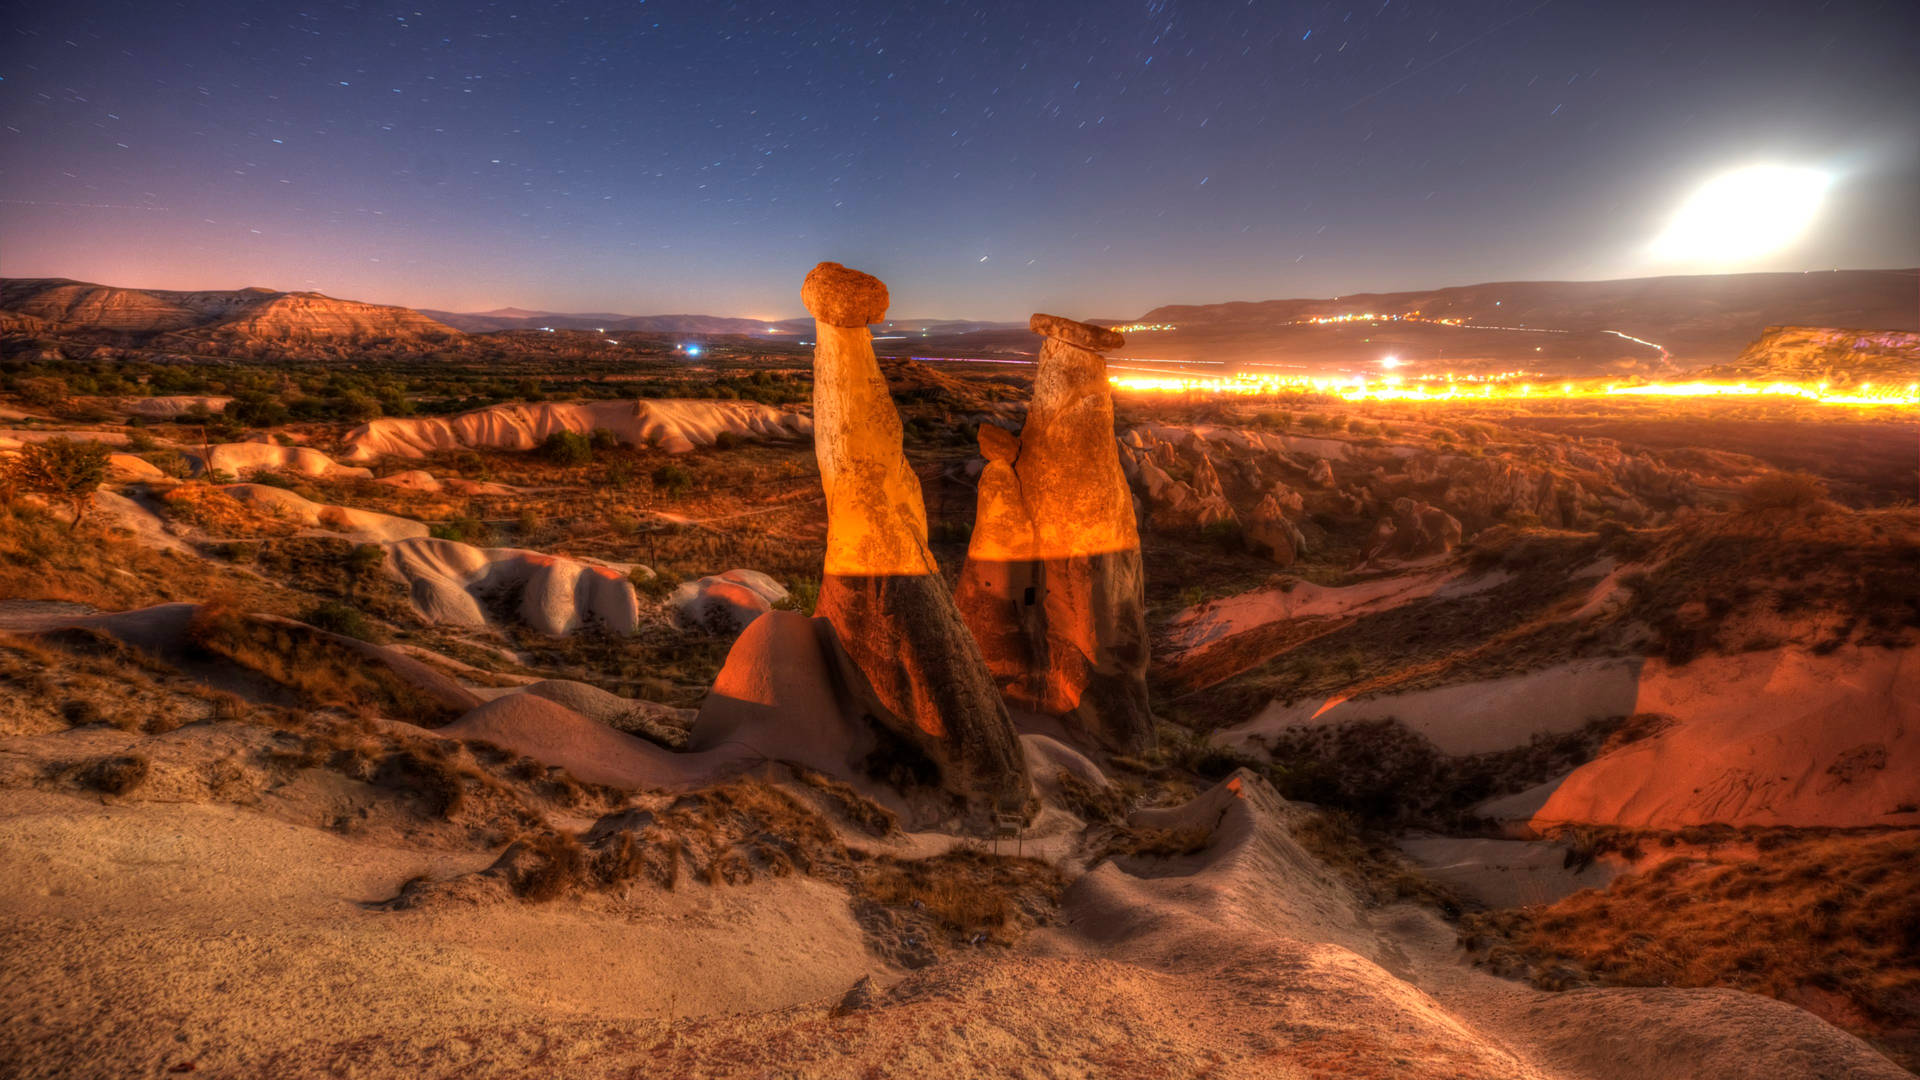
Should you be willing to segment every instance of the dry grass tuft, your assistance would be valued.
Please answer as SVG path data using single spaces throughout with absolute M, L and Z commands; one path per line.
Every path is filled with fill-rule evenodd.
M 211 602 L 201 607 L 188 628 L 189 641 L 198 648 L 258 674 L 288 690 L 308 705 L 372 710 L 390 718 L 431 726 L 456 718 L 458 710 L 427 695 L 357 649 L 329 635 L 301 625 L 260 620 Z
M 1589 983 L 1644 986 L 1731 986 L 1794 1002 L 1857 1034 L 1871 1037 L 1908 1068 L 1920 1063 L 1920 831 L 1831 832 L 1770 830 L 1756 840 L 1752 854 L 1689 852 L 1668 859 L 1647 872 L 1619 879 L 1604 891 L 1587 890 L 1547 906 L 1470 915 L 1461 922 L 1461 943 L 1498 973 L 1524 976 L 1549 989 Z
M 797 780 L 824 795 L 845 818 L 874 837 L 884 838 L 900 834 L 899 818 L 894 812 L 866 797 L 844 782 L 807 768 L 795 766 L 791 769 Z
M 1013 944 L 1049 917 L 1065 889 L 1065 879 L 1049 864 L 1038 859 L 997 857 L 978 850 L 964 848 L 928 859 L 907 861 L 884 859 L 868 869 L 857 886 L 857 895 L 875 903 L 924 915 L 956 945 Z
M 1123 857 L 1165 859 L 1192 855 L 1205 851 L 1212 841 L 1212 830 L 1204 825 L 1168 829 L 1154 828 L 1120 828 L 1106 841 L 1099 854 L 1099 858 Z
M 125 796 L 140 787 L 148 778 L 151 772 L 151 762 L 145 755 L 127 754 L 100 758 L 87 763 L 79 770 L 78 777 L 87 787 L 115 796 Z

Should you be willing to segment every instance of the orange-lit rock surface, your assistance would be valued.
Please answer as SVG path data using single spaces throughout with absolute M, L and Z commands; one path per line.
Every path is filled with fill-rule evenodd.
M 965 800 L 975 817 L 998 806 L 1012 811 L 1024 805 L 1029 780 L 1007 709 L 926 545 L 926 518 L 920 483 L 904 457 L 901 422 L 875 358 L 867 325 L 885 315 L 886 287 L 876 279 L 833 263 L 822 263 L 809 274 L 801 295 L 817 321 L 814 369 L 815 448 L 826 499 L 828 526 L 825 564 L 816 613 L 829 621 L 843 650 L 842 675 L 876 718 L 932 760 L 946 789 Z
M 1020 436 L 987 424 L 979 432 L 986 465 L 981 475 L 976 523 L 956 600 L 1004 694 L 1021 707 L 1063 718 L 1076 732 L 1114 749 L 1139 749 L 1154 737 L 1144 684 L 1148 653 L 1141 558 L 1132 500 L 1113 437 L 1113 413 L 1104 357 L 1086 345 L 1116 348 L 1123 339 L 1113 331 L 1037 313 L 1030 326 L 1047 337 L 1039 355 L 1032 405 Z

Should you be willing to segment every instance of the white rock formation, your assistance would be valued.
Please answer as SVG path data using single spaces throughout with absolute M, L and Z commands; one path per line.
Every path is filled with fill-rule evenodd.
M 727 636 L 738 634 L 751 622 L 771 609 L 772 605 L 788 597 L 788 590 L 766 574 L 754 570 L 735 569 L 677 586 L 669 599 L 674 625 L 683 630 L 692 630 Z
M 742 437 L 773 438 L 810 435 L 813 423 L 805 414 L 750 402 L 677 400 L 621 400 L 574 404 L 558 403 L 512 404 L 485 408 L 445 418 L 381 418 L 347 432 L 348 461 L 368 461 L 383 456 L 419 458 L 435 452 L 478 447 L 522 451 L 537 448 L 551 434 L 564 431 L 587 435 L 598 428 L 609 431 L 623 443 L 680 452 L 713 444 L 723 432 Z
M 624 566 L 588 559 L 565 558 L 522 549 L 500 548 L 485 549 L 450 540 L 410 539 L 388 544 L 389 572 L 408 585 L 415 610 L 426 622 L 478 629 L 490 626 L 483 600 L 519 592 L 515 616 L 528 627 L 551 636 L 563 636 L 595 623 L 617 633 L 631 633 L 639 624 L 638 598 Z

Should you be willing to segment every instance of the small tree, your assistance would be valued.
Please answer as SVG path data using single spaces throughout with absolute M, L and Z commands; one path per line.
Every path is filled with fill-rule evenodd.
M 109 449 L 99 442 L 77 442 L 64 438 L 55 438 L 42 443 L 27 443 L 3 462 L 5 478 L 0 487 L 16 493 L 36 494 L 68 504 L 73 516 L 70 528 L 77 528 L 90 506 L 93 493 L 107 478 Z
M 557 431 L 550 434 L 542 443 L 541 450 L 550 461 L 563 467 L 576 467 L 588 464 L 593 460 L 593 447 L 587 436 L 568 431 Z

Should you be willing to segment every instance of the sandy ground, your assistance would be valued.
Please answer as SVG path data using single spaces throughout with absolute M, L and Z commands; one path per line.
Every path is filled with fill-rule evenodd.
M 1653 1077 L 1891 1077 L 1903 1075 L 1859 1042 L 1794 1007 L 1733 991 L 1585 991 L 1551 996 L 1463 966 L 1446 925 L 1419 908 L 1368 910 L 1293 841 L 1284 822 L 1299 813 L 1246 773 L 1175 810 L 1142 812 L 1139 824 L 1210 827 L 1209 848 L 1181 859 L 1101 865 L 1071 887 L 1058 921 L 1013 951 L 978 951 L 911 974 L 889 968 L 866 950 L 843 893 L 805 878 L 717 889 L 695 884 L 531 905 L 505 903 L 396 912 L 369 907 L 421 871 L 444 875 L 485 866 L 492 853 L 411 846 L 382 833 L 355 837 L 277 816 L 274 793 L 251 806 L 151 801 L 120 803 L 39 789 L 18 764 L 0 771 L 0 983 L 11 1020 L 0 1035 L 0 1073 L 16 1077 L 208 1075 L 336 1076 L 1225 1077 L 1482 1077 L 1602 1080 Z M 830 1007 L 867 973 L 881 985 L 871 1006 L 837 1017 Z M 289 816 L 320 794 L 346 795 L 342 781 L 284 796 Z M 10 740 L 0 754 L 19 758 L 24 741 Z
M 1351 699 L 1336 696 L 1323 701 L 1273 702 L 1250 720 L 1223 733 L 1222 741 L 1237 744 L 1295 726 L 1340 724 L 1394 718 L 1431 740 L 1441 752 L 1458 756 L 1524 745 L 1533 734 L 1575 731 L 1591 720 L 1632 715 L 1638 710 L 1640 659 L 1606 659 L 1573 661 L 1516 676 L 1415 691 Z

